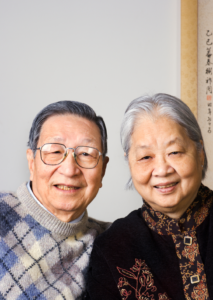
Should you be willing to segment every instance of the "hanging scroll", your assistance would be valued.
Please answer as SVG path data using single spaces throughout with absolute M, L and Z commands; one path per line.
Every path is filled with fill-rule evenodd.
M 198 0 L 198 121 L 201 128 L 205 144 L 209 165 L 209 167 L 206 178 L 203 183 L 212 188 L 213 188 L 213 154 L 212 156 L 213 148 L 213 0 Z

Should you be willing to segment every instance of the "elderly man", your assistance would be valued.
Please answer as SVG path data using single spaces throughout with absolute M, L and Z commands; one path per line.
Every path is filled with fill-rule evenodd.
M 85 287 L 85 276 L 94 239 L 107 228 L 108 223 L 101 222 L 88 217 L 86 209 L 90 202 L 94 199 L 102 185 L 102 181 L 108 160 L 106 156 L 107 148 L 107 133 L 103 119 L 97 116 L 93 110 L 88 105 L 73 101 L 61 101 L 47 106 L 37 115 L 33 122 L 29 137 L 27 157 L 30 173 L 30 181 L 21 185 L 17 192 L 17 197 L 13 194 L 0 194 L 0 299 L 22 300 L 33 299 L 43 300 L 48 299 L 83 299 Z

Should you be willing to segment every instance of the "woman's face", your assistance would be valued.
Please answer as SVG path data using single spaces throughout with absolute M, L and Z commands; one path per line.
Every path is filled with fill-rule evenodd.
M 136 189 L 142 197 L 153 209 L 161 212 L 173 218 L 180 218 L 185 211 L 195 198 L 201 182 L 202 174 L 202 166 L 204 162 L 204 155 L 203 150 L 198 154 L 195 144 L 187 135 L 184 128 L 170 119 L 165 117 L 160 117 L 155 120 L 147 116 L 142 120 L 138 119 L 133 132 L 131 140 L 131 147 L 129 153 L 129 164 L 133 182 Z

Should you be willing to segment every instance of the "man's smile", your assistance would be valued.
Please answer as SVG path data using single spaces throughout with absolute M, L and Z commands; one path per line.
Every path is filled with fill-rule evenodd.
M 69 191 L 74 190 L 78 190 L 81 188 L 77 186 L 65 185 L 61 184 L 57 184 L 53 186 L 55 186 L 55 187 L 61 190 Z

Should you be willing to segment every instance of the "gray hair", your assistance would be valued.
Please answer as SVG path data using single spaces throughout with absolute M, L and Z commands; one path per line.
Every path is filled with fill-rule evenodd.
M 33 152 L 35 157 L 37 145 L 39 138 L 42 126 L 47 119 L 52 116 L 55 115 L 73 114 L 87 119 L 95 123 L 98 127 L 100 131 L 101 135 L 101 139 L 103 158 L 104 158 L 107 152 L 107 132 L 106 127 L 104 121 L 102 117 L 96 115 L 95 111 L 89 106 L 87 104 L 75 101 L 60 101 L 50 104 L 44 108 L 38 113 L 33 121 L 32 126 L 30 130 L 29 137 L 28 146 Z
M 126 109 L 122 123 L 120 132 L 121 142 L 123 149 L 126 154 L 126 158 L 128 158 L 128 154 L 131 146 L 131 137 L 134 130 L 134 126 L 136 121 L 139 116 L 142 117 L 146 114 L 158 117 L 159 116 L 165 116 L 171 119 L 180 125 L 185 129 L 188 136 L 195 144 L 198 152 L 203 149 L 204 153 L 204 163 L 202 171 L 202 179 L 204 179 L 207 169 L 208 165 L 207 158 L 202 135 L 200 128 L 197 121 L 195 117 L 187 105 L 179 99 L 173 96 L 166 94 L 159 93 L 151 97 L 146 95 L 138 98 L 132 101 Z M 132 178 L 130 178 L 126 186 L 128 188 L 133 188 Z M 201 140 L 203 141 L 203 145 L 201 144 Z

